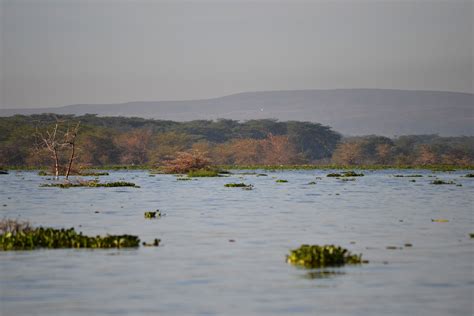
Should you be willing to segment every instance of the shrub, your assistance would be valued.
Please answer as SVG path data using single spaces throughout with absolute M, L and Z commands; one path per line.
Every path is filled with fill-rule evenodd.
M 196 150 L 189 152 L 178 152 L 175 158 L 166 162 L 164 169 L 165 173 L 178 173 L 182 174 L 197 170 L 203 169 L 207 169 L 210 165 L 210 160 L 201 152 Z

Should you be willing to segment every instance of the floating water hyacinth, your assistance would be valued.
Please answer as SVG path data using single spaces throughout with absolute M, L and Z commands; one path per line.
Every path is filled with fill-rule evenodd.
M 148 211 L 144 213 L 144 217 L 147 219 L 151 219 L 159 217 L 161 217 L 161 213 L 160 210 L 155 210 L 157 211 Z
M 56 187 L 63 188 L 84 187 L 94 187 L 92 188 L 99 187 L 131 187 L 140 188 L 134 183 L 122 181 L 105 183 L 101 183 L 97 181 L 93 180 L 91 181 L 67 182 L 63 183 L 42 184 L 41 187 Z
M 290 251 L 290 253 L 287 257 L 287 262 L 299 266 L 307 268 L 318 268 L 334 266 L 341 266 L 347 264 L 355 264 L 368 263 L 362 260 L 362 255 L 353 255 L 346 249 L 339 246 L 331 245 L 326 245 L 322 246 L 316 245 L 302 245 L 301 247 Z
M 247 188 L 251 188 L 254 187 L 250 184 L 248 185 L 244 183 L 229 183 L 224 185 L 226 187 L 234 187 Z
M 86 236 L 76 232 L 74 228 L 66 229 L 59 229 L 38 227 L 38 228 L 25 230 L 14 232 L 6 232 L 0 236 L 0 250 L 8 251 L 11 250 L 30 250 L 42 248 L 49 248 L 53 249 L 62 248 L 117 248 L 138 247 L 140 241 L 137 236 L 129 235 L 108 235 L 104 237 L 98 236 L 94 237 Z

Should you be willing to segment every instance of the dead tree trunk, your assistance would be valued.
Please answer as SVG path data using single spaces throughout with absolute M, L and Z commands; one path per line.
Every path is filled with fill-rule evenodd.
M 69 129 L 65 135 L 65 140 L 67 143 L 71 148 L 71 152 L 68 165 L 66 172 L 65 178 L 67 180 L 70 174 L 72 166 L 72 164 L 76 157 L 75 156 L 75 142 L 79 128 L 80 122 L 78 122 L 76 126 L 70 134 Z

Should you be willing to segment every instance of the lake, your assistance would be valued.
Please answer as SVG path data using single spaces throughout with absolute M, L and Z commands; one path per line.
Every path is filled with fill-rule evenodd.
M 151 242 L 156 238 L 162 239 L 159 247 L 104 250 L 68 249 L 0 252 L 0 315 L 328 315 L 473 315 L 474 279 L 474 240 L 468 235 L 474 232 L 474 179 L 463 177 L 469 171 L 437 172 L 422 170 L 393 170 L 361 171 L 366 175 L 351 181 L 325 177 L 331 170 L 279 171 L 255 171 L 269 175 L 241 174 L 252 171 L 238 170 L 228 177 L 205 178 L 189 181 L 177 181 L 174 175 L 151 175 L 146 171 L 112 171 L 109 176 L 99 177 L 104 182 L 124 180 L 136 183 L 141 188 L 47 188 L 39 185 L 52 182 L 34 172 L 14 172 L 0 176 L 1 217 L 28 220 L 35 226 L 74 228 L 88 235 L 137 234 L 142 241 Z M 368 264 L 320 270 L 305 270 L 285 263 L 285 255 L 302 244 L 337 244 L 355 253 L 362 253 Z M 232 181 L 254 185 L 253 190 L 223 187 Z M 158 219 L 144 219 L 144 212 L 158 209 L 165 215 Z M 462 185 L 432 185 L 435 177 Z M 393 177 L 400 175 L 420 174 L 424 177 Z M 276 183 L 277 179 L 286 179 L 288 183 Z M 449 222 L 432 222 L 443 218 Z

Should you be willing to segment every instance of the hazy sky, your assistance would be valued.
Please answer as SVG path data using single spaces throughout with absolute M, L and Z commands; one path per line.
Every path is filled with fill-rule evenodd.
M 422 89 L 473 92 L 474 1 L 389 0 L 273 1 L 194 1 L 30 0 L 0 0 L 0 108 L 57 106 L 79 103 L 110 103 L 140 100 L 189 99 L 220 96 L 244 91 L 296 89 L 366 88 Z

